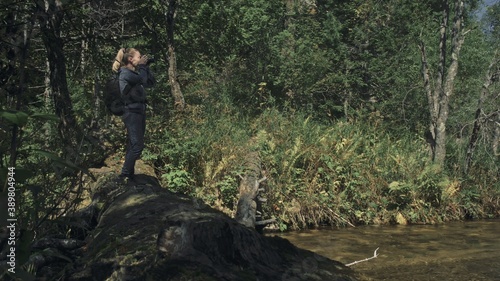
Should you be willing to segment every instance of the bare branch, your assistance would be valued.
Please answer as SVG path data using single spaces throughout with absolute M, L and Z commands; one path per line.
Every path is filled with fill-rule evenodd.
M 262 183 L 262 182 L 267 180 L 267 178 L 265 175 L 264 177 L 258 180 L 258 184 Z
M 379 248 L 378 248 L 374 251 L 374 255 L 371 257 L 361 260 L 352 262 L 353 263 L 346 264 L 346 266 L 350 266 L 354 265 L 358 263 L 364 262 L 375 258 L 378 257 L 378 253 L 377 252 Z
M 255 222 L 255 225 L 267 225 L 272 223 L 276 223 L 277 222 L 276 219 L 272 218 L 273 219 L 270 219 L 258 221 Z

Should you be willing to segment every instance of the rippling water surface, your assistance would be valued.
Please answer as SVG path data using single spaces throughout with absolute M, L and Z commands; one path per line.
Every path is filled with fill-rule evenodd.
M 486 280 L 500 280 L 500 220 L 489 220 L 485 221 L 461 222 L 448 223 L 439 225 L 387 226 L 362 226 L 354 228 L 336 229 L 322 229 L 278 234 L 297 246 L 341 262 L 346 264 L 373 256 L 375 249 L 379 248 L 377 258 L 350 266 L 356 271 L 374 280 L 392 280 L 396 281 L 419 280 L 444 280 L 463 281 Z

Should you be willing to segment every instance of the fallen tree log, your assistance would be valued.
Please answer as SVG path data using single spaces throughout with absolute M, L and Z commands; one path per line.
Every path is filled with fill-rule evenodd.
M 71 264 L 66 261 L 64 274 L 56 277 L 61 280 L 83 281 L 98 280 L 347 280 L 357 280 L 356 274 L 348 267 L 340 263 L 296 247 L 283 238 L 263 236 L 256 231 L 241 224 L 223 213 L 209 207 L 199 200 L 171 192 L 160 186 L 154 177 L 145 175 L 137 175 L 137 185 L 119 185 L 113 180 L 114 176 L 110 174 L 99 178 L 92 190 L 92 201 L 82 213 L 85 220 L 85 232 L 75 227 L 70 231 L 78 239 L 84 239 L 85 245 L 76 251 L 79 255 Z M 39 277 L 52 279 L 54 272 L 61 274 L 48 265 L 49 269 L 39 269 Z M 37 245 L 49 244 L 47 240 Z
M 103 207 L 98 211 L 97 226 L 88 236 L 85 254 L 77 261 L 76 272 L 68 276 L 69 280 L 262 280 L 288 280 L 292 277 L 302 278 L 299 280 L 355 280 L 353 272 L 342 264 L 297 248 L 286 240 L 276 237 L 266 237 L 192 198 L 172 193 L 156 185 L 146 184 L 140 187 L 117 186 L 108 180 L 96 197 L 100 202 L 94 205 Z M 303 261 L 314 260 L 316 265 L 312 272 L 303 268 Z M 149 181 L 138 176 L 139 182 Z

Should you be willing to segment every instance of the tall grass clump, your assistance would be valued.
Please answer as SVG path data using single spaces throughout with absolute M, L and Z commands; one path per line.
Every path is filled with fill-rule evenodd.
M 395 138 L 387 134 L 375 117 L 361 122 L 350 122 L 340 121 L 330 126 L 316 122 L 299 113 L 287 114 L 271 109 L 266 111 L 254 121 L 253 126 L 256 130 L 259 149 L 263 160 L 264 169 L 269 179 L 267 183 L 269 201 L 266 207 L 269 216 L 275 216 L 281 223 L 281 227 L 301 228 L 325 224 L 329 225 L 407 223 L 435 223 L 463 218 L 468 209 L 478 208 L 478 204 L 463 205 L 470 196 L 462 193 L 463 187 L 459 180 L 450 178 L 447 172 L 432 164 L 429 160 L 428 146 L 424 139 L 415 135 L 411 135 Z
M 457 195 L 460 199 L 457 203 L 457 208 L 462 218 L 471 219 L 492 218 L 500 216 L 500 166 L 499 157 L 493 150 L 484 140 L 489 135 L 484 133 L 477 145 L 467 173 L 463 170 L 468 143 L 468 138 L 458 139 L 452 139 L 447 147 L 448 155 L 447 168 L 452 176 L 459 184 L 459 191 Z

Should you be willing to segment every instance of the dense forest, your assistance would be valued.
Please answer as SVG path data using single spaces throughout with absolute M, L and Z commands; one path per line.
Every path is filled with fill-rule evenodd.
M 120 161 L 124 156 L 126 134 L 121 120 L 107 111 L 103 101 L 103 88 L 118 50 L 123 47 L 134 47 L 156 59 L 151 67 L 159 83 L 148 91 L 146 147 L 141 158 L 152 166 L 165 188 L 199 198 L 212 207 L 234 216 L 243 158 L 250 152 L 259 153 L 267 180 L 262 183 L 266 200 L 262 205 L 263 218 L 275 218 L 275 227 L 283 230 L 328 225 L 439 223 L 455 220 L 491 218 L 500 216 L 500 149 L 499 78 L 500 2 L 485 8 L 480 0 L 379 1 L 375 0 L 231 0 L 64 1 L 56 0 L 35 1 L 7 0 L 1 3 L 0 78 L 0 165 L 3 199 L 7 198 L 9 168 L 15 167 L 17 217 L 27 243 L 58 225 L 58 219 L 74 210 L 82 200 L 83 178 L 89 168 L 102 166 L 106 157 Z

